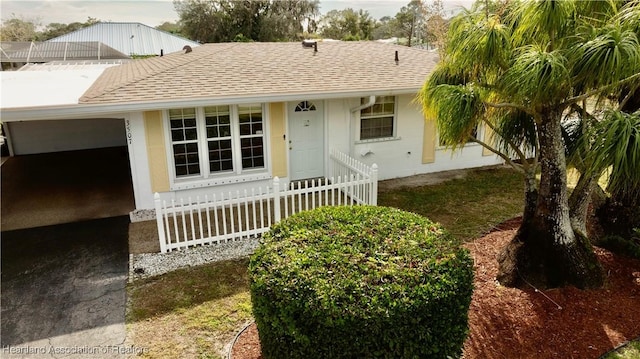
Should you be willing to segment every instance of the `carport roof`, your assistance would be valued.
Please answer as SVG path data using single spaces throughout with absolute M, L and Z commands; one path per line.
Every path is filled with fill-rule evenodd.
M 41 66 L 39 70 L 19 71 L 6 71 L 0 72 L 1 90 L 0 104 L 3 109 L 46 107 L 78 104 L 78 100 L 82 95 L 100 76 L 106 68 L 117 65 L 117 61 L 109 63 L 98 63 L 76 64 L 63 70 L 50 70 L 53 65 Z

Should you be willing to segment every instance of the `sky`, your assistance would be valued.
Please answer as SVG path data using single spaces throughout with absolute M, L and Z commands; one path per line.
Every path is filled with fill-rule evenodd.
M 154 27 L 166 21 L 174 22 L 178 20 L 178 16 L 174 9 L 172 0 L 66 0 L 0 0 L 0 20 L 6 20 L 13 16 L 34 22 L 38 24 L 84 22 L 90 17 L 96 18 L 102 21 L 121 22 L 139 22 Z M 401 7 L 409 3 L 409 0 L 320 0 L 320 10 L 322 14 L 334 9 L 341 9 L 350 8 L 367 10 L 373 18 L 378 19 L 384 16 L 393 16 L 399 11 Z M 446 8 L 451 9 L 471 5 L 472 0 L 444 0 Z

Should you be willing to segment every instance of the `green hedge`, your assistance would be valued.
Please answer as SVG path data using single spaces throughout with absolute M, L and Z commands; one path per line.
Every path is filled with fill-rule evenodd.
M 468 312 L 473 286 L 472 261 L 467 251 L 459 247 L 453 238 L 438 225 L 421 216 L 391 208 L 357 206 L 353 207 L 325 207 L 295 215 L 273 226 L 252 257 L 249 266 L 250 285 L 254 316 L 258 327 L 263 357 L 267 359 L 302 358 L 443 358 L 459 356 L 468 331 Z

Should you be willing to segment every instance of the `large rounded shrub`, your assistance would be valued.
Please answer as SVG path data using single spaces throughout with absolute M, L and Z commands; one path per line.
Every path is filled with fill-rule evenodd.
M 468 312 L 473 286 L 472 260 L 440 226 L 418 215 L 386 207 L 355 206 L 351 207 L 325 207 L 297 214 L 275 225 L 265 236 L 251 259 L 249 269 L 253 312 L 258 328 L 263 357 L 267 359 L 300 358 L 443 358 L 459 356 L 468 330 Z

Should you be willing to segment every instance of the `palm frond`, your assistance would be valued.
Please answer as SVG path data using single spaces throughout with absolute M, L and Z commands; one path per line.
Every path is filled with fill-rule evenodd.
M 516 154 L 515 151 L 511 146 L 515 144 L 522 152 L 531 154 L 535 152 L 537 140 L 536 127 L 534 120 L 531 116 L 522 111 L 510 109 L 501 111 L 493 116 L 496 126 L 496 140 L 497 148 L 502 152 L 507 154 L 511 157 Z
M 514 94 L 522 100 L 529 101 L 532 105 L 543 104 L 557 103 L 568 97 L 570 93 L 571 84 L 569 71 L 566 66 L 568 60 L 558 51 L 547 52 L 536 46 L 527 46 L 522 49 L 521 54 L 516 58 L 511 67 L 500 80 L 499 86 L 504 93 L 509 94 Z
M 626 3 L 620 10 L 616 17 L 616 18 L 620 23 L 623 26 L 635 32 L 640 37 L 640 0 L 633 0 Z
M 593 32 L 594 37 L 588 41 L 582 43 L 570 50 L 570 57 L 574 63 L 572 67 L 572 76 L 576 84 L 582 89 L 597 88 L 609 85 L 640 71 L 640 46 L 637 35 L 632 30 L 625 30 L 618 26 L 606 26 Z
M 455 18 L 452 22 L 448 39 L 447 55 L 454 65 L 470 73 L 477 73 L 479 69 L 493 69 L 497 67 L 508 68 L 508 61 L 511 56 L 510 29 L 501 22 L 499 17 L 493 16 L 487 19 L 483 17 L 478 13 L 466 13 Z
M 426 83 L 420 94 L 420 98 L 423 107 L 423 111 L 427 117 L 435 119 L 437 127 L 439 130 L 440 141 L 446 146 L 455 149 L 460 146 L 465 144 L 471 137 L 483 113 L 483 107 L 479 92 L 475 90 L 472 85 L 449 85 L 445 84 L 429 87 Z
M 534 1 L 523 1 L 517 4 L 512 15 L 513 19 L 518 19 L 515 35 L 517 44 L 534 43 L 541 45 L 550 46 L 550 50 L 554 49 L 556 45 L 555 42 L 560 41 L 569 33 L 574 25 L 576 17 L 576 1 L 572 0 L 536 0 Z
M 610 168 L 608 189 L 612 194 L 627 198 L 640 198 L 640 111 L 633 114 L 615 111 L 607 111 L 604 116 L 604 120 L 595 127 L 595 140 L 589 153 L 590 160 L 593 165 L 591 171 L 601 169 Z

